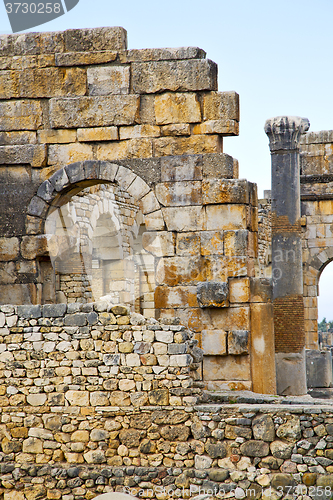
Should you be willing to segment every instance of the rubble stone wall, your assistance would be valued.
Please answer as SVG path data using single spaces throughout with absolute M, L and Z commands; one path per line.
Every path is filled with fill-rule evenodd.
M 37 407 L 31 411 L 26 407 L 1 408 L 1 450 L 0 454 L 1 490 L 4 500 L 28 500 L 47 499 L 72 500 L 93 499 L 96 495 L 110 491 L 126 491 L 138 497 L 165 500 L 172 498 L 186 499 L 204 492 L 219 498 L 278 499 L 286 495 L 310 499 L 331 498 L 333 485 L 333 412 L 331 406 L 271 404 L 241 404 L 236 407 L 229 395 L 230 402 L 223 405 L 217 404 L 173 407 L 169 406 L 88 408 L 74 406 L 60 411 L 55 408 Z

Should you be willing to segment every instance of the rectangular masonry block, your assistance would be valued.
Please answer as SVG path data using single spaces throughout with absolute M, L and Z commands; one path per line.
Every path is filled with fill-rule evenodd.
M 41 104 L 39 101 L 27 100 L 21 100 L 19 101 L 12 101 L 0 102 L 0 114 L 1 118 L 0 123 L 0 131 L 26 130 L 36 130 L 41 126 L 43 115 Z
M 76 162 L 87 160 L 91 160 L 93 157 L 92 147 L 90 145 L 74 143 L 75 144 L 55 145 L 49 145 L 49 156 L 48 161 L 50 165 L 67 165 Z
M 103 96 L 113 94 L 129 94 L 130 76 L 130 68 L 125 66 L 101 66 L 93 67 L 95 66 L 87 68 L 88 93 L 93 96 L 98 95 Z
M 202 184 L 203 194 L 203 204 L 222 204 L 226 203 L 235 204 L 249 204 L 249 185 L 248 181 L 244 180 L 232 179 L 228 180 L 224 179 L 204 179 Z
M 27 69 L 23 71 L 4 71 L 0 72 L 0 99 L 21 98 L 39 98 L 74 95 L 72 96 L 85 95 L 86 91 L 86 74 L 84 70 L 80 68 L 70 68 L 65 70 L 58 68 L 38 68 L 34 69 Z
M 191 132 L 190 125 L 186 123 L 181 123 L 179 124 L 173 124 L 161 126 L 161 136 L 187 136 L 191 135 Z
M 206 120 L 222 120 L 220 119 L 233 120 L 239 122 L 239 97 L 236 92 L 230 91 L 232 92 L 211 92 L 204 94 L 203 103 L 203 118 L 206 122 Z
M 37 130 L 38 143 L 48 144 L 67 143 L 76 142 L 76 130 L 57 129 L 53 130 Z
M 65 52 L 78 51 L 101 51 L 106 50 L 110 51 L 126 50 L 127 46 L 127 33 L 125 29 L 121 27 L 105 27 L 101 28 L 79 29 L 71 29 L 67 30 L 63 33 L 65 45 Z
M 119 139 L 118 134 L 118 127 L 97 127 L 95 128 L 81 128 L 77 129 L 77 135 L 78 141 L 83 142 L 111 141 L 115 141 Z
M 186 256 L 191 255 L 199 255 L 200 251 L 200 232 L 187 232 L 183 233 L 177 233 L 176 251 L 177 255 L 182 255 Z
M 179 285 L 186 285 L 195 284 L 199 281 L 203 281 L 204 277 L 203 272 L 203 267 L 200 258 L 196 257 L 180 257 L 175 257 L 161 258 L 158 263 L 156 269 L 156 283 L 162 285 L 167 285 L 173 287 Z
M 50 100 L 50 120 L 52 128 L 100 127 L 98 126 L 124 125 L 131 125 L 137 122 L 139 110 L 139 97 L 134 95 L 122 96 L 118 95 L 106 96 L 66 98 L 55 98 Z
M 200 206 L 195 206 L 193 207 L 168 207 L 162 208 L 163 217 L 168 230 L 171 231 L 185 232 L 192 231 L 199 231 L 205 229 L 206 222 L 205 219 L 205 213 L 204 209 Z
M 248 230 L 237 230 L 235 231 L 224 231 L 224 254 L 227 256 L 247 256 L 248 246 L 248 234 L 249 234 Z
M 196 93 L 191 93 L 187 94 L 183 93 L 164 93 L 155 97 L 154 103 L 156 122 L 159 125 L 163 125 L 175 123 L 196 123 L 201 121 L 201 115 L 200 106 Z
M 188 137 L 163 137 L 154 139 L 154 156 L 169 156 L 176 155 L 195 154 L 218 153 L 222 153 L 222 137 L 215 135 L 195 135 Z
M 142 245 L 145 250 L 150 253 L 157 257 L 168 256 L 173 256 L 175 252 L 175 240 L 176 238 L 174 233 L 165 231 L 161 231 L 155 232 L 152 231 L 143 233 L 142 238 Z
M 160 162 L 161 168 L 161 181 L 164 182 L 171 181 L 175 182 L 188 180 L 193 181 L 202 179 L 202 166 L 203 160 L 201 155 L 192 155 L 187 157 L 181 156 L 175 156 L 165 157 L 161 158 Z
M 250 307 L 246 305 L 241 306 L 215 309 L 210 310 L 210 322 L 211 328 L 216 329 L 223 329 L 227 331 L 236 330 L 250 330 Z
M 246 355 L 242 356 L 222 356 L 217 355 L 213 356 L 204 356 L 203 363 L 203 376 L 204 380 L 240 380 L 238 381 L 247 380 L 251 380 L 250 361 L 250 356 Z
M 98 146 L 97 151 L 97 156 L 98 160 L 119 160 L 127 158 L 149 158 L 153 156 L 153 149 L 152 140 L 148 138 L 144 138 L 140 139 L 133 139 L 125 141 L 113 142 L 103 144 Z
M 204 355 L 227 355 L 227 332 L 223 330 L 202 330 L 202 348 L 204 351 Z
M 160 129 L 159 127 L 147 124 L 142 124 L 144 125 L 139 125 L 123 127 L 119 127 L 119 136 L 120 140 L 133 139 L 137 139 L 147 137 L 160 137 Z
M 217 255 L 211 255 L 209 256 L 205 256 L 204 261 L 205 268 L 206 272 L 207 280 L 220 280 L 225 281 L 227 277 L 246 276 L 249 274 L 249 263 L 246 257 L 228 257 Z
M 245 303 L 250 301 L 250 281 L 248 277 L 243 278 L 239 277 L 240 278 L 229 278 L 228 282 L 229 284 L 229 297 L 230 303 Z
M 155 289 L 155 307 L 159 309 L 181 308 L 194 307 L 198 307 L 198 304 L 196 294 L 196 286 L 177 286 L 173 287 L 163 286 L 157 286 Z
M 153 48 L 145 49 L 134 49 L 128 50 L 124 52 L 120 52 L 120 58 L 121 62 L 134 62 L 157 61 L 168 60 L 201 59 L 205 59 L 206 54 L 205 51 L 197 47 L 181 47 L 179 48 L 163 48 L 157 49 Z
M 45 165 L 47 152 L 45 145 L 20 145 L 18 146 L 0 146 L 0 164 L 29 164 L 33 167 L 40 167 Z
M 202 231 L 200 234 L 200 241 L 201 255 L 224 255 L 224 240 L 223 231 Z
M 246 229 L 246 205 L 233 205 L 230 204 L 226 205 L 206 205 L 207 230 L 218 230 L 229 229 L 233 230 L 238 229 Z
M 192 130 L 193 134 L 218 134 L 224 136 L 239 136 L 239 125 L 238 121 L 225 119 L 223 120 L 210 120 L 194 126 Z
M 200 205 L 202 204 L 201 187 L 201 181 L 182 181 L 180 182 L 170 182 L 160 183 L 156 185 L 155 189 L 155 193 L 158 200 L 163 206 L 173 206 Z
M 181 92 L 201 90 L 217 90 L 217 65 L 213 62 L 209 60 L 187 60 L 183 61 L 157 61 L 137 63 L 132 63 L 132 84 L 133 92 L 142 94 L 147 93 L 155 93 L 167 90 Z
M 36 144 L 37 142 L 36 132 L 22 131 L 23 132 L 17 131 L 19 132 L 0 132 L 0 145 L 19 145 L 32 144 Z
M 92 52 L 75 52 L 59 53 L 55 54 L 55 66 L 83 66 L 87 65 L 100 64 L 112 62 L 117 58 L 117 51 L 98 51 Z

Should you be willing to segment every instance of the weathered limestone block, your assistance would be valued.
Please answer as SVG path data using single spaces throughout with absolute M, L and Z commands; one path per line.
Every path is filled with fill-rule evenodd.
M 132 88 L 135 93 L 155 93 L 166 90 L 183 92 L 201 90 L 217 90 L 217 68 L 216 64 L 209 60 L 187 60 L 185 61 L 159 61 L 136 63 L 132 63 Z
M 195 123 L 201 121 L 201 116 L 200 105 L 196 94 L 192 93 L 185 94 L 183 93 L 164 93 L 155 97 L 154 106 L 155 110 L 156 122 L 158 125 L 162 125 L 178 123 Z
M 4 284 L 8 284 L 13 283 L 17 280 L 17 276 L 15 271 L 16 267 L 14 262 L 6 262 L 0 264 L 0 282 Z
M 143 125 L 138 125 L 123 127 L 119 127 L 119 136 L 120 140 L 133 139 L 137 139 L 147 137 L 160 137 L 160 128 L 156 126 L 147 124 L 141 124 Z
M 52 145 L 49 146 L 49 151 L 48 160 L 50 165 L 67 165 L 73 163 L 87 160 L 91 160 L 93 157 L 93 153 L 92 146 L 86 144 L 82 144 L 74 143 L 76 144 Z
M 50 130 L 38 130 L 37 133 L 38 142 L 44 144 L 54 144 L 69 143 L 76 142 L 76 130 L 69 130 L 63 129 L 65 130 L 58 129 L 54 130 Z
M 280 439 L 284 439 L 291 442 L 300 439 L 301 435 L 301 431 L 300 422 L 299 418 L 296 416 L 291 416 L 287 421 L 285 424 L 280 425 L 276 433 L 277 435 Z
M 250 281 L 248 277 L 244 278 L 231 278 L 228 280 L 229 288 L 229 297 L 230 303 L 244 303 L 249 302 L 250 298 Z
M 0 99 L 21 98 L 39 98 L 63 96 L 71 96 L 85 95 L 86 91 L 86 74 L 84 70 L 79 68 L 60 69 L 56 68 L 38 68 L 36 69 L 27 69 L 23 71 L 4 71 L 0 72 Z
M 157 286 L 155 289 L 155 293 L 154 297 L 155 307 L 163 309 L 171 308 L 192 307 L 198 307 L 198 304 L 196 294 L 196 287 L 186 286 L 177 286 L 172 288 L 163 286 Z
M 171 231 L 183 232 L 192 231 L 199 231 L 205 229 L 205 212 L 203 208 L 199 206 L 192 207 L 168 207 L 162 208 L 163 217 L 165 221 L 168 230 Z
M 249 354 L 249 343 L 250 331 L 243 331 L 235 330 L 228 332 L 228 353 L 231 354 L 236 355 Z
M 204 94 L 203 105 L 203 120 L 232 120 L 239 121 L 239 96 L 236 92 L 230 91 L 232 92 L 212 92 Z
M 86 52 L 73 52 L 59 53 L 55 54 L 55 66 L 86 66 L 96 64 L 103 64 L 107 63 L 112 62 L 117 58 L 117 51 L 92 51 Z
M 235 231 L 224 231 L 224 254 L 227 256 L 248 256 L 248 238 L 249 232 L 246 230 L 237 230 Z
M 250 361 L 249 356 L 225 356 L 214 355 L 210 356 L 204 356 L 203 361 L 203 376 L 204 380 L 246 380 L 251 380 Z
M 206 272 L 206 279 L 210 281 L 212 280 L 219 281 L 226 281 L 228 277 L 245 276 L 252 274 L 253 267 L 252 265 L 252 261 L 246 257 L 228 257 L 216 255 L 209 255 L 204 257 L 203 262 L 204 267 Z
M 9 261 L 14 260 L 18 257 L 19 251 L 19 242 L 18 238 L 14 237 L 10 238 L 0 238 L 0 261 Z
M 143 138 L 139 139 L 133 139 L 124 141 L 114 142 L 109 143 L 98 146 L 97 151 L 97 156 L 98 160 L 119 160 L 127 158 L 149 158 L 153 156 L 153 147 L 152 140 L 148 138 Z
M 187 136 L 191 135 L 191 128 L 189 124 L 185 123 L 181 123 L 179 124 L 175 124 L 165 125 L 160 127 L 161 136 Z
M 121 27 L 107 27 L 103 28 L 77 29 L 66 30 L 63 34 L 65 45 L 65 52 L 79 51 L 79 52 L 102 51 L 106 50 L 111 51 L 126 50 L 127 46 L 127 33 L 125 29 Z
M 23 237 L 21 244 L 21 253 L 24 258 L 29 260 L 34 259 L 38 256 L 47 255 L 48 253 L 48 238 L 44 235 L 39 235 L 37 236 L 27 236 Z
M 115 96 L 95 97 L 56 98 L 50 99 L 50 120 L 52 128 L 100 127 L 115 125 L 131 125 L 137 123 L 140 103 L 139 97 L 135 95 L 113 95 Z
M 58 52 L 62 52 L 64 48 L 63 38 L 64 34 L 63 32 L 44 32 L 42 33 L 30 32 L 28 33 L 23 33 L 1 37 L 1 51 L 3 55 L 12 56 L 24 56 L 34 54 L 46 54 Z
M 175 257 L 161 258 L 158 263 L 156 269 L 156 274 L 155 278 L 157 284 L 166 284 L 170 286 L 174 286 L 184 284 L 195 284 L 199 281 L 202 281 L 203 275 L 203 271 L 200 257 L 195 256 L 193 257 Z
M 28 145 L 8 146 L 0 146 L 0 164 L 29 164 L 33 167 L 40 167 L 46 165 L 46 157 L 47 153 L 45 145 Z
M 201 307 L 229 307 L 229 302 L 228 298 L 229 294 L 228 282 L 212 281 L 208 281 L 206 282 L 202 282 L 197 285 L 197 296 L 198 302 Z
M 82 391 L 70 390 L 66 392 L 65 397 L 68 402 L 73 406 L 89 406 L 89 392 L 85 391 Z
M 164 156 L 193 154 L 222 153 L 222 138 L 217 135 L 193 135 L 189 137 L 163 137 L 154 139 L 154 156 Z
M 1 288 L 0 300 L 0 304 L 6 304 L 10 303 L 21 304 L 31 304 L 34 299 L 35 299 L 36 295 L 36 290 L 34 284 L 10 284 L 6 285 L 2 285 Z
M 207 226 L 207 230 L 214 230 L 229 229 L 233 230 L 238 229 L 246 229 L 246 205 L 207 205 L 206 208 Z
M 161 181 L 164 182 L 173 181 L 171 182 L 182 181 L 197 181 L 202 180 L 202 169 L 203 159 L 202 155 L 192 155 L 187 157 L 181 156 L 172 156 L 164 158 L 161 158 L 160 162 L 161 168 Z
M 200 255 L 200 232 L 189 232 L 187 233 L 181 233 L 177 234 L 176 251 L 177 255 Z
M 245 180 L 236 180 L 232 179 L 228 180 L 222 179 L 205 179 L 202 184 L 203 200 L 203 204 L 221 204 L 226 203 L 249 204 L 249 191 L 251 186 L 249 182 Z
M 35 144 L 37 143 L 36 132 L 23 131 L 21 132 L 0 132 L 0 144 L 1 146 L 6 145 L 18 145 L 31 144 Z
M 142 245 L 145 250 L 151 253 L 157 257 L 168 256 L 173 256 L 175 253 L 175 234 L 170 232 L 164 231 L 157 232 L 147 232 L 143 233 L 142 238 Z
M 210 120 L 204 122 L 200 124 L 195 125 L 192 130 L 193 134 L 218 134 L 224 136 L 235 136 L 239 135 L 239 124 L 234 120 Z
M 202 330 L 202 348 L 205 355 L 227 355 L 227 332 L 223 330 Z
M 89 95 L 99 95 L 101 96 L 113 94 L 129 94 L 130 76 L 130 68 L 127 66 L 98 66 L 96 67 L 89 67 L 87 70 L 87 78 Z
M 270 442 L 274 441 L 275 437 L 275 429 L 273 420 L 270 415 L 258 415 L 253 419 L 252 424 L 253 437 L 256 439 Z
M 224 235 L 223 231 L 202 231 L 200 234 L 200 247 L 201 255 L 224 255 Z
M 161 205 L 165 206 L 200 205 L 202 204 L 201 191 L 201 181 L 184 181 L 180 182 L 169 182 L 161 183 L 157 184 L 155 190 L 156 196 Z
M 134 62 L 153 61 L 185 59 L 205 59 L 206 55 L 205 51 L 197 47 L 182 47 L 178 48 L 162 48 L 158 49 L 154 48 L 142 49 L 132 49 L 120 54 L 120 58 L 121 62 Z

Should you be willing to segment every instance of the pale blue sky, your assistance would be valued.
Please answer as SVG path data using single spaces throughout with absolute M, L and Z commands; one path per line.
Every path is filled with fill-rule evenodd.
M 35 28 L 35 31 L 53 31 L 74 28 L 109 26 L 122 26 L 128 31 L 128 48 L 199 46 L 207 52 L 207 57 L 219 64 L 219 90 L 236 90 L 240 95 L 241 112 L 240 137 L 224 138 L 224 151 L 240 160 L 240 177 L 258 183 L 258 193 L 261 198 L 264 189 L 270 189 L 270 159 L 267 138 L 263 130 L 265 120 L 273 116 L 288 114 L 309 117 L 312 131 L 333 129 L 333 67 L 332 63 L 333 31 L 332 27 L 333 11 L 333 0 L 281 0 L 274 2 L 259 0 L 213 0 L 206 2 L 195 0 L 169 0 L 165 2 L 129 0 L 125 2 L 106 0 L 81 0 L 75 8 L 60 18 Z M 0 8 L 0 33 L 11 33 L 4 5 L 1 1 Z M 333 313 L 325 309 L 322 315 L 333 320 Z

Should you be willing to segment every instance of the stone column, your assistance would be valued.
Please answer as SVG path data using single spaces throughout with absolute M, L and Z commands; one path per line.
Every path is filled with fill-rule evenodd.
M 306 379 L 305 356 L 304 309 L 303 300 L 302 252 L 300 198 L 299 145 L 300 137 L 309 127 L 309 120 L 297 117 L 276 117 L 266 121 L 265 131 L 269 138 L 270 144 L 272 171 L 272 261 L 273 295 L 274 324 L 277 380 L 277 393 L 287 395 L 300 395 L 307 393 Z

